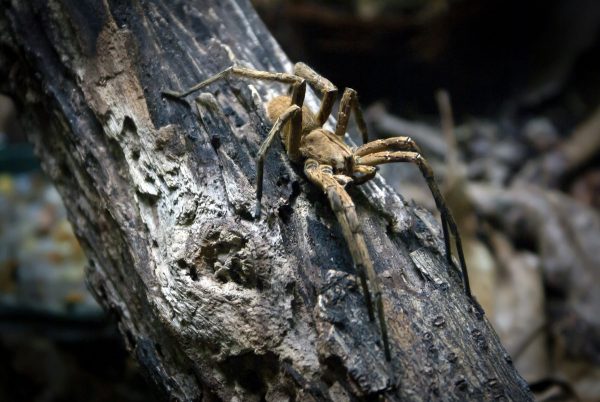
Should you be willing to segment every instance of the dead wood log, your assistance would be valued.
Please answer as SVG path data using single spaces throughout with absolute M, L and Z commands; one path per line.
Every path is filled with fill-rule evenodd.
M 381 278 L 392 343 L 393 362 L 385 363 L 377 325 L 370 323 L 347 248 L 325 198 L 288 161 L 278 145 L 266 163 L 263 219 L 252 220 L 255 176 L 254 156 L 269 127 L 262 105 L 265 99 L 285 89 L 279 86 L 233 80 L 216 84 L 197 104 L 166 101 L 160 90 L 186 87 L 238 61 L 259 69 L 289 71 L 290 63 L 245 0 L 170 1 L 151 0 L 142 2 L 50 0 L 20 1 L 2 0 L 0 48 L 1 90 L 16 98 L 43 167 L 61 192 L 78 237 L 89 258 L 88 284 L 102 305 L 115 316 L 128 347 L 167 398 L 178 400 L 356 400 L 382 395 L 389 400 L 529 400 L 532 396 L 481 311 L 464 296 L 458 271 L 444 262 L 439 226 L 429 213 L 408 205 L 380 180 L 352 190 L 374 263 Z

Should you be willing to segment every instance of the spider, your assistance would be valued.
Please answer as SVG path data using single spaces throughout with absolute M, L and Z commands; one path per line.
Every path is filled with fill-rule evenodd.
M 372 179 L 377 173 L 376 165 L 397 162 L 411 162 L 418 166 L 426 181 L 440 212 L 445 243 L 445 252 L 448 262 L 452 264 L 450 231 L 454 237 L 460 263 L 465 294 L 471 298 L 466 266 L 457 226 L 435 181 L 432 170 L 415 142 L 410 137 L 400 136 L 368 142 L 368 132 L 359 104 L 357 92 L 349 87 L 344 90 L 340 103 L 337 124 L 333 133 L 323 127 L 330 115 L 338 90 L 331 82 L 303 63 L 295 63 L 293 74 L 262 71 L 236 66 L 232 66 L 182 92 L 164 91 L 164 95 L 176 98 L 181 98 L 220 79 L 226 79 L 233 76 L 279 82 L 291 85 L 291 95 L 277 96 L 266 104 L 268 117 L 273 125 L 266 139 L 262 144 L 257 154 L 256 217 L 260 217 L 263 186 L 263 170 L 266 153 L 277 137 L 281 136 L 288 158 L 295 163 L 304 163 L 304 172 L 308 179 L 325 193 L 340 225 L 361 283 L 370 320 L 375 321 L 373 303 L 376 307 L 386 360 L 391 361 L 389 341 L 379 281 L 370 258 L 353 201 L 344 187 L 351 183 L 360 184 Z M 353 149 L 343 142 L 351 112 L 362 136 L 363 145 Z M 315 114 L 303 103 L 307 83 L 322 94 L 319 111 Z

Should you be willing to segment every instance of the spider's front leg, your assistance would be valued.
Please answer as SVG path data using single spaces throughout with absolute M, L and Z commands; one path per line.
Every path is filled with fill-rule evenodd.
M 317 118 L 318 126 L 323 126 L 331 113 L 337 92 L 337 88 L 331 82 L 304 63 L 296 63 L 294 67 L 294 74 L 305 79 L 309 84 L 322 93 L 321 106 Z M 353 112 L 355 120 L 363 139 L 363 143 L 368 142 L 368 135 L 367 128 L 359 103 L 357 92 L 350 88 L 346 88 L 341 99 L 335 133 L 339 136 L 344 136 L 347 128 L 351 112 Z
M 386 360 L 391 360 L 391 356 L 386 323 L 379 281 L 370 258 L 353 202 L 349 195 L 338 181 L 334 175 L 331 166 L 321 165 L 316 160 L 308 159 L 305 163 L 304 171 L 310 181 L 323 190 L 329 199 L 330 205 L 336 216 L 349 249 L 361 282 L 367 305 L 370 320 L 374 320 L 373 308 L 369 288 L 370 283 L 377 311 Z
M 300 133 L 301 121 L 299 126 L 294 123 L 298 115 L 301 115 L 301 109 L 299 105 L 292 104 L 275 122 L 264 142 L 262 144 L 258 152 L 256 160 L 257 164 L 256 185 L 256 201 L 255 218 L 259 218 L 261 214 L 261 203 L 263 188 L 263 181 L 264 161 L 267 151 L 274 141 L 279 135 L 286 124 L 291 121 L 291 131 L 288 137 L 288 142 L 293 141 L 297 138 L 299 144 L 299 137 Z
M 327 79 L 319 74 L 307 65 L 305 63 L 299 62 L 294 65 L 294 74 L 308 81 L 310 85 L 320 92 L 322 95 L 320 108 L 316 119 L 319 126 L 323 126 L 329 117 L 331 113 L 337 94 L 337 87 L 334 85 Z
M 374 166 L 385 163 L 404 162 L 408 162 L 415 163 L 419 168 L 426 181 L 441 215 L 446 251 L 446 256 L 449 263 L 452 265 L 450 237 L 448 231 L 450 230 L 454 238 L 461 268 L 465 292 L 468 297 L 471 297 L 471 293 L 467 269 L 460 236 L 456 223 L 434 178 L 433 171 L 427 162 L 422 156 L 418 147 L 410 137 L 394 137 L 368 143 L 358 148 L 355 153 L 356 161 L 358 165 Z M 398 151 L 391 151 L 388 149 L 401 149 Z
M 171 90 L 166 90 L 162 92 L 165 95 L 174 98 L 180 98 L 190 94 L 221 79 L 226 79 L 233 75 L 240 76 L 240 77 L 279 82 L 287 84 L 300 84 L 304 79 L 295 75 L 286 73 L 270 72 L 235 66 L 232 66 L 180 92 Z
M 361 134 L 363 143 L 364 144 L 368 142 L 368 130 L 360 106 L 357 92 L 354 89 L 346 88 L 341 99 L 335 133 L 338 136 L 343 137 L 346 132 L 351 112 L 353 113 L 355 122 Z
M 291 106 L 279 115 L 266 139 L 260 148 L 257 157 L 257 182 L 256 186 L 257 196 L 257 203 L 255 213 L 256 218 L 260 217 L 263 182 L 264 159 L 266 152 L 277 136 L 289 121 L 289 130 L 286 140 L 285 148 L 290 159 L 295 162 L 301 159 L 300 148 L 302 125 L 302 115 L 301 110 L 304 100 L 306 85 L 304 78 L 291 74 L 262 71 L 236 66 L 232 66 L 181 92 L 168 90 L 162 92 L 167 97 L 180 98 L 222 79 L 226 79 L 233 75 L 248 78 L 279 82 L 292 85 Z

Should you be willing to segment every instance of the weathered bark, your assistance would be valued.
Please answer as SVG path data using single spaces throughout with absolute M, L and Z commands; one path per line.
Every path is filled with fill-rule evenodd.
M 379 179 L 352 191 L 374 263 L 381 278 L 392 345 L 393 361 L 385 363 L 377 325 L 368 320 L 365 303 L 338 225 L 324 198 L 286 158 L 279 144 L 271 151 L 266 165 L 263 219 L 253 220 L 255 169 L 253 159 L 270 126 L 264 116 L 263 101 L 284 90 L 280 85 L 234 80 L 213 85 L 199 106 L 162 99 L 161 89 L 182 89 L 238 61 L 259 69 L 288 72 L 292 66 L 245 0 L 142 2 L 51 0 L 27 1 L 3 1 L 0 15 L 2 91 L 11 93 L 19 102 L 45 171 L 54 180 L 66 203 L 75 231 L 89 258 L 88 281 L 99 302 L 116 317 L 128 346 L 161 390 L 173 400 L 354 400 L 379 394 L 391 400 L 488 400 L 495 399 L 528 400 L 532 397 L 486 319 L 464 295 L 457 269 L 444 263 L 439 226 L 429 213 L 408 205 Z

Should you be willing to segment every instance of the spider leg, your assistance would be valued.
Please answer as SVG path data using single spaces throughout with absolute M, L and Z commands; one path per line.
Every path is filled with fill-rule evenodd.
M 181 92 L 167 90 L 162 92 L 164 95 L 176 98 L 180 98 L 211 84 L 221 79 L 226 79 L 233 75 L 237 75 L 243 77 L 270 81 L 274 81 L 292 85 L 291 103 L 300 107 L 303 105 L 306 87 L 305 79 L 294 74 L 271 72 L 257 70 L 236 66 L 232 66 L 224 70 L 189 88 Z M 290 134 L 287 138 L 286 148 L 288 155 L 292 161 L 298 161 L 301 156 L 299 151 L 301 139 L 302 123 L 302 113 L 293 113 Z
M 432 169 L 424 158 L 418 152 L 406 151 L 383 151 L 356 157 L 358 164 L 373 166 L 380 164 L 398 162 L 409 162 L 414 163 L 418 166 L 426 181 L 441 215 L 446 249 L 446 257 L 449 263 L 452 263 L 450 243 L 448 229 L 454 237 L 459 258 L 466 296 L 471 297 L 471 293 L 467 269 L 462 247 L 462 244 L 458 228 L 452 214 L 447 205 L 435 181 Z M 364 147 L 369 146 L 367 143 Z
M 354 184 L 359 185 L 364 183 L 374 178 L 377 173 L 378 169 L 376 167 L 361 165 L 355 165 L 353 168 L 353 172 L 352 176 Z M 355 176 L 356 172 L 360 174 L 360 176 Z
M 288 121 L 292 120 L 292 124 L 296 115 L 301 115 L 299 105 L 292 105 L 276 120 L 267 137 L 259 149 L 256 160 L 257 166 L 257 171 L 256 196 L 257 198 L 255 214 L 255 218 L 259 219 L 261 212 L 261 203 L 263 188 L 263 179 L 264 161 L 267 151 L 283 128 Z M 289 137 L 293 137 L 291 133 Z
M 207 86 L 220 79 L 225 79 L 233 75 L 237 75 L 242 77 L 256 79 L 279 82 L 287 84 L 300 84 L 304 79 L 293 74 L 274 72 L 270 72 L 251 69 L 243 67 L 232 66 L 181 92 L 166 90 L 162 92 L 164 95 L 176 98 L 181 98 L 203 87 Z
M 398 136 L 384 139 L 375 140 L 362 145 L 356 149 L 355 156 L 362 156 L 379 152 L 393 150 L 414 152 L 421 154 L 420 148 L 412 138 L 405 136 Z M 451 251 L 450 238 L 448 232 L 448 226 L 444 217 L 442 220 L 442 225 L 445 243 L 446 257 L 449 262 L 451 262 Z M 368 180 L 370 178 L 366 178 L 363 182 Z
M 373 308 L 367 278 L 372 290 L 377 311 L 386 359 L 390 361 L 391 357 L 384 310 L 378 278 L 374 269 L 362 232 L 353 201 L 343 187 L 334 177 L 331 166 L 321 164 L 309 158 L 305 163 L 304 172 L 310 180 L 325 192 L 342 230 L 343 235 L 347 243 L 360 279 L 365 297 L 370 320 L 374 320 Z
M 351 88 L 346 88 L 341 99 L 336 128 L 334 133 L 338 136 L 342 137 L 345 135 L 351 112 L 353 112 L 355 121 L 362 136 L 363 144 L 368 143 L 368 130 L 360 106 L 357 92 Z
M 410 137 L 404 136 L 397 136 L 384 139 L 375 140 L 364 144 L 356 149 L 354 154 L 357 156 L 363 156 L 365 155 L 383 151 L 395 150 L 400 151 L 409 151 L 418 153 L 422 153 L 419 147 Z
M 292 84 L 291 104 L 296 106 L 300 109 L 300 113 L 294 113 L 291 120 L 289 133 L 287 137 L 285 146 L 289 159 L 294 162 L 299 162 L 302 157 L 300 150 L 302 135 L 302 123 L 303 117 L 301 108 L 302 108 L 304 100 L 306 88 L 306 81 L 302 80 L 298 83 Z
M 261 203 L 263 184 L 263 177 L 264 159 L 266 152 L 274 140 L 288 121 L 291 119 L 289 135 L 287 135 L 285 147 L 289 156 L 292 161 L 298 161 L 301 157 L 299 149 L 300 148 L 302 125 L 302 113 L 297 113 L 303 105 L 306 87 L 306 83 L 304 79 L 293 74 L 269 72 L 251 69 L 236 66 L 232 66 L 181 92 L 168 90 L 162 92 L 164 95 L 176 98 L 180 98 L 211 84 L 220 79 L 224 79 L 228 78 L 232 75 L 237 75 L 242 77 L 281 82 L 281 83 L 292 84 L 291 105 L 278 119 L 273 126 L 266 139 L 260 147 L 257 157 L 257 203 L 255 213 L 256 218 L 260 217 L 261 209 Z
M 294 74 L 305 79 L 317 90 L 322 93 L 321 105 L 317 117 L 317 122 L 319 126 L 323 126 L 330 115 L 334 104 L 337 93 L 337 87 L 324 77 L 319 74 L 310 67 L 304 63 L 299 62 L 294 65 Z

